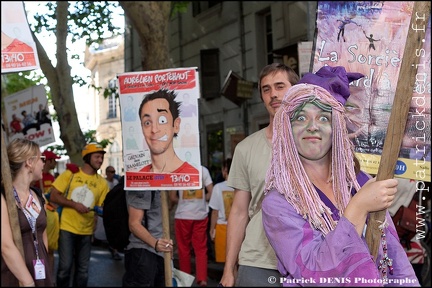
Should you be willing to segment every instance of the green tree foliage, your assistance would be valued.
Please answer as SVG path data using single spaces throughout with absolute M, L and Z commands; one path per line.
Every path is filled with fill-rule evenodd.
M 83 85 L 87 84 L 87 79 L 83 79 L 80 75 L 72 75 L 68 53 L 70 53 L 67 40 L 70 39 L 73 44 L 79 39 L 84 39 L 88 45 L 94 42 L 102 42 L 104 38 L 110 37 L 121 31 L 113 23 L 114 9 L 118 6 L 117 2 L 97 1 L 58 1 L 56 2 L 45 2 L 48 12 L 42 9 L 34 14 L 35 21 L 29 21 L 37 47 L 41 70 L 46 78 L 51 93 L 52 103 L 57 114 L 60 128 L 60 139 L 64 142 L 64 147 L 72 162 L 79 164 L 82 163 L 81 150 L 86 143 L 86 138 L 79 124 L 73 94 L 72 85 L 76 83 Z M 38 37 L 42 31 L 49 33 L 55 37 L 54 45 L 56 45 L 56 58 L 52 61 L 48 56 Z M 80 55 L 70 55 L 71 59 L 79 59 Z
M 72 85 L 76 83 L 83 85 L 88 84 L 87 79 L 83 79 L 80 75 L 72 75 L 68 55 L 70 51 L 67 43 L 69 38 L 74 44 L 78 39 L 84 39 L 88 45 L 94 42 L 101 43 L 104 38 L 112 37 L 121 31 L 114 25 L 113 18 L 118 15 L 114 13 L 116 7 L 121 6 L 130 20 L 130 25 L 139 34 L 143 70 L 151 70 L 169 68 L 168 26 L 171 15 L 185 11 L 190 1 L 121 1 L 117 2 L 111 1 L 49 1 L 38 5 L 46 5 L 48 12 L 42 12 L 36 11 L 34 21 L 29 21 L 37 49 L 41 69 L 47 80 L 52 102 L 57 115 L 60 128 L 60 138 L 64 144 L 64 149 L 74 163 L 81 164 L 81 148 L 87 143 L 87 139 L 80 127 L 74 101 Z M 50 33 L 56 38 L 51 45 L 56 45 L 56 59 L 51 60 L 41 43 L 38 37 L 42 31 Z M 70 55 L 71 59 L 79 59 L 80 55 Z M 103 94 L 111 93 L 114 91 L 107 91 Z
M 98 143 L 104 148 L 106 148 L 109 144 L 113 143 L 107 139 L 104 139 L 99 142 L 96 137 L 96 130 L 89 130 L 85 132 L 84 131 L 85 143 L 89 143 L 94 142 Z M 67 150 L 66 150 L 64 145 L 51 145 L 47 147 L 47 150 L 53 151 L 55 153 L 59 155 L 68 155 Z
M 186 13 L 187 11 L 188 6 L 191 1 L 173 1 L 172 4 L 170 16 L 171 17 L 177 14 L 178 13 Z
M 31 71 L 24 71 L 26 72 L 10 73 L 3 76 L 2 83 L 2 91 L 6 94 L 2 93 L 2 100 L 3 97 L 20 91 L 39 84 L 42 77 L 36 75 Z
M 67 33 L 73 43 L 81 39 L 85 39 L 87 44 L 90 45 L 95 42 L 102 43 L 103 39 L 120 33 L 120 28 L 113 24 L 113 17 L 122 15 L 117 15 L 113 12 L 118 6 L 117 2 L 109 1 L 73 1 L 71 6 L 68 10 L 68 21 Z M 34 17 L 36 21 L 36 25 L 32 25 L 34 32 L 38 33 L 45 31 L 57 33 L 58 25 L 56 21 L 57 6 L 58 2 L 49 2 L 45 5 L 49 8 L 49 14 L 36 12 Z
M 20 91 L 36 85 L 40 84 L 41 77 L 36 75 L 33 71 L 24 71 L 26 72 L 10 73 L 2 75 L 1 80 L 1 95 L 2 105 L 1 109 L 2 113 L 2 119 L 4 123 L 8 123 L 6 116 L 4 104 L 4 98 L 10 95 Z

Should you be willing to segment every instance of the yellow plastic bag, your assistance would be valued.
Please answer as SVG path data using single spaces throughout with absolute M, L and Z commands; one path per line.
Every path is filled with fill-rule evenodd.
M 49 204 L 46 205 L 48 206 L 46 210 L 47 216 L 47 231 L 48 245 L 48 249 L 49 251 L 53 251 L 58 249 L 59 229 L 60 228 L 59 217 L 58 212 L 54 209 L 50 209 Z

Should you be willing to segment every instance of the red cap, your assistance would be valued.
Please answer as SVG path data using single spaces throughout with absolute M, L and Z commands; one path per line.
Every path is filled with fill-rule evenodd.
M 46 150 L 41 154 L 46 157 L 47 160 L 52 159 L 60 159 L 61 157 L 51 151 L 47 150 Z

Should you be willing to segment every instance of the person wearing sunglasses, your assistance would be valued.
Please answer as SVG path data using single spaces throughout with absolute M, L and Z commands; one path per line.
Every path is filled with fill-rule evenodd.
M 1 246 L 2 255 L 1 272 L 1 287 L 54 287 L 52 269 L 48 260 L 47 217 L 45 209 L 41 209 L 45 202 L 40 190 L 30 185 L 42 178 L 42 174 L 45 157 L 41 155 L 39 145 L 32 141 L 22 138 L 17 138 L 10 142 L 7 148 L 7 153 L 12 179 L 13 191 L 5 191 L 4 183 L 2 178 L 1 193 L 1 233 L 2 237 Z M 23 257 L 14 241 L 12 230 L 16 228 L 11 225 L 11 222 L 20 226 L 21 236 L 22 239 Z M 15 200 L 15 205 L 8 205 L 6 201 L 6 193 L 13 193 Z M 11 219 L 8 210 L 16 207 L 18 219 Z

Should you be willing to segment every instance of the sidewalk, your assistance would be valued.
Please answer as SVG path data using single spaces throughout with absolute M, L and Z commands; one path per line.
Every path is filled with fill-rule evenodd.
M 222 277 L 224 265 L 223 263 L 217 263 L 213 261 L 209 261 L 208 264 L 208 270 L 207 268 L 208 274 L 208 286 L 206 287 L 217 287 L 219 282 Z M 194 276 L 195 270 L 195 260 L 193 257 L 191 260 L 192 273 Z M 178 268 L 179 267 L 178 263 L 178 259 L 175 254 L 174 263 L 174 267 Z M 195 282 L 192 286 L 193 287 L 199 287 Z
M 97 246 L 93 245 L 92 249 L 90 261 L 88 287 L 122 287 L 122 278 L 124 274 L 124 254 L 120 253 L 122 260 L 119 261 L 112 259 L 110 251 L 105 246 Z M 223 269 L 223 264 L 210 261 L 208 264 L 208 287 L 217 287 L 222 275 Z M 178 268 L 178 260 L 175 254 L 174 263 L 174 267 Z M 58 255 L 55 251 L 55 265 L 58 266 Z M 192 273 L 194 273 L 195 267 L 195 262 L 193 257 L 192 262 Z M 191 287 L 199 287 L 195 282 Z

